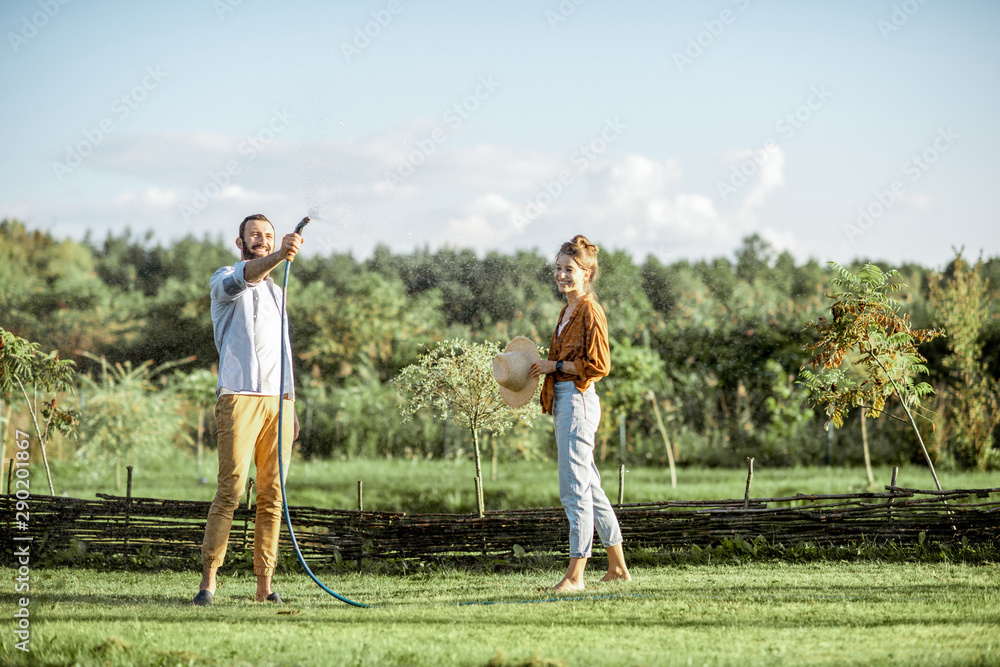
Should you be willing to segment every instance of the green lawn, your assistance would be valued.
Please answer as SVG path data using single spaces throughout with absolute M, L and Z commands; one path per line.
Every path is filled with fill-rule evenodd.
M 472 461 L 378 459 L 337 461 L 292 461 L 287 486 L 290 504 L 343 509 L 357 508 L 357 481 L 363 481 L 365 510 L 420 512 L 473 512 L 475 508 Z M 668 469 L 631 466 L 625 476 L 625 503 L 681 499 L 719 499 L 744 497 L 746 469 L 680 468 L 677 473 L 678 487 L 672 490 Z M 490 479 L 489 462 L 484 462 L 484 492 L 487 509 L 505 509 L 559 505 L 556 462 L 532 462 L 500 463 L 496 482 Z M 820 467 L 796 468 L 771 468 L 756 466 L 751 495 L 755 497 L 785 496 L 800 493 L 843 493 L 868 490 L 865 469 Z M 215 460 L 207 460 L 200 475 L 192 460 L 180 456 L 173 466 L 160 469 L 135 468 L 133 487 L 134 496 L 209 501 L 215 493 Z M 53 462 L 53 477 L 57 494 L 92 499 L 97 492 L 125 495 L 124 488 L 115 490 L 113 471 L 99 471 Z M 938 474 L 945 488 L 1000 488 L 1000 471 L 942 471 Z M 931 490 L 934 483 L 926 466 L 912 464 L 901 468 L 897 485 Z M 603 487 L 614 502 L 618 493 L 618 468 L 610 462 L 602 467 Z M 48 492 L 41 466 L 32 469 L 32 493 Z M 881 491 L 891 478 L 891 468 L 884 467 L 875 469 L 876 489 Z
M 587 592 L 552 599 L 536 589 L 556 582 L 562 573 L 544 564 L 502 573 L 418 565 L 412 574 L 360 572 L 320 575 L 335 591 L 376 607 L 358 610 L 331 599 L 302 574 L 278 574 L 275 587 L 289 603 L 282 608 L 252 603 L 253 577 L 231 570 L 222 577 L 215 606 L 197 609 L 187 603 L 197 590 L 198 573 L 103 572 L 89 569 L 34 568 L 31 573 L 31 653 L 13 648 L 14 570 L 0 568 L 7 585 L 2 594 L 10 625 L 1 634 L 0 665 L 328 664 L 333 665 L 721 665 L 798 664 L 1000 665 L 1000 564 L 847 562 L 790 563 L 774 561 L 711 565 L 653 566 L 636 553 L 633 584 L 598 585 L 600 564 L 592 563 Z M 356 507 L 356 480 L 364 480 L 366 509 L 472 512 L 472 464 L 466 461 L 365 461 L 293 462 L 289 479 L 290 503 L 343 508 Z M 743 497 L 745 470 L 679 469 L 677 490 L 670 489 L 667 469 L 631 467 L 626 476 L 625 501 Z M 497 481 L 485 481 L 487 503 L 491 508 L 559 505 L 554 462 L 501 464 Z M 867 485 L 863 469 L 824 468 L 755 469 L 754 497 L 864 490 Z M 135 470 L 134 496 L 210 500 L 214 492 L 214 478 L 202 484 L 190 461 L 182 460 L 169 470 Z M 57 492 L 79 497 L 115 492 L 113 482 L 55 462 L 53 469 Z M 941 472 L 946 488 L 1000 487 L 1000 473 Z M 930 489 L 928 469 L 914 465 L 900 470 L 899 485 Z M 603 483 L 610 496 L 617 496 L 617 469 L 608 465 Z M 878 487 L 888 483 L 890 471 L 876 470 Z M 34 468 L 32 492 L 45 487 Z
M 770 562 L 719 566 L 634 568 L 632 584 L 598 585 L 599 567 L 589 570 L 590 589 L 552 601 L 535 588 L 557 581 L 559 570 L 496 574 L 449 569 L 404 576 L 343 574 L 325 581 L 344 595 L 378 606 L 370 609 L 351 608 L 330 598 L 301 575 L 278 576 L 276 586 L 288 603 L 283 607 L 251 603 L 252 577 L 223 577 L 214 606 L 199 609 L 186 604 L 196 591 L 197 573 L 142 573 L 57 569 L 32 571 L 30 654 L 14 650 L 11 630 L 3 631 L 0 663 L 14 665 L 316 664 L 321 665 L 801 665 L 995 665 L 1000 664 L 1000 565 Z M 497 604 L 460 606 L 464 602 L 493 602 Z M 14 573 L 7 568 L 1 575 L 10 582 Z

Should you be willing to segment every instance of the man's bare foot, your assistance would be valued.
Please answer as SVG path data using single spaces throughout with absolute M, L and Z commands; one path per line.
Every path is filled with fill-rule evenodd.
M 614 570 L 609 570 L 600 580 L 600 582 L 623 581 L 631 581 L 631 577 L 629 571 L 626 569 L 617 568 Z
M 272 580 L 272 575 L 257 575 L 257 584 L 255 598 L 255 602 L 264 602 L 268 601 L 273 592 L 271 588 Z

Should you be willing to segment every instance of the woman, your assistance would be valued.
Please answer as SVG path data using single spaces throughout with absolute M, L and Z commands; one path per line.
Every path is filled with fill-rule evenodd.
M 597 246 L 579 235 L 562 245 L 557 255 L 554 275 L 558 289 L 567 299 L 552 337 L 547 360 L 536 360 L 531 366 L 529 377 L 545 376 L 541 397 L 543 412 L 553 415 L 558 454 L 560 499 L 570 523 L 570 561 L 567 574 L 553 589 L 559 591 L 583 590 L 585 565 L 591 554 L 595 527 L 608 554 L 609 570 L 600 581 L 631 580 L 623 555 L 621 531 L 612 507 L 600 484 L 600 475 L 593 457 L 596 431 L 600 420 L 601 406 L 593 384 L 610 371 L 610 357 L 605 314 L 594 298 L 592 286 L 598 275 Z

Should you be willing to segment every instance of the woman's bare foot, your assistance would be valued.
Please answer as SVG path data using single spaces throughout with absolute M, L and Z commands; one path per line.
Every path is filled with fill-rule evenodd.
M 571 557 L 568 569 L 566 574 L 561 581 L 549 590 L 560 592 L 568 592 L 584 590 L 585 586 L 584 581 L 584 576 L 587 558 L 577 558 Z
M 631 581 L 631 577 L 629 572 L 627 569 L 617 568 L 613 570 L 609 569 L 605 576 L 600 579 L 601 582 L 622 581 Z
M 631 577 L 626 564 L 621 543 L 607 548 L 608 560 L 608 570 L 605 576 L 600 580 L 601 582 L 620 581 L 631 581 Z
M 560 582 L 548 590 L 559 592 L 566 592 L 581 591 L 585 589 L 585 585 L 583 579 L 576 580 L 572 580 L 568 577 L 564 577 Z

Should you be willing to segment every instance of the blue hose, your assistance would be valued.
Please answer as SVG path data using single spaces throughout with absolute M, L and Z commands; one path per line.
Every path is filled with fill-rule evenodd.
M 281 315 L 281 348 L 279 396 L 278 439 L 278 452 L 279 476 L 285 520 L 291 540 L 300 563 L 311 579 L 323 590 L 335 598 L 343 602 L 356 607 L 368 608 L 369 605 L 357 602 L 344 597 L 335 592 L 320 581 L 307 565 L 296 539 L 291 521 L 285 487 L 282 454 L 282 428 L 285 367 L 286 349 L 285 345 L 286 333 L 285 307 L 287 294 L 287 284 L 291 262 L 286 260 L 282 290 Z M 308 216 L 300 222 L 295 229 L 295 233 L 301 234 L 302 229 L 309 221 Z
M 285 520 L 291 540 L 300 563 L 310 578 L 323 590 L 338 600 L 355 607 L 370 608 L 370 605 L 354 601 L 342 596 L 329 588 L 319 580 L 306 563 L 297 541 L 291 521 L 285 486 L 282 453 L 284 377 L 286 350 L 285 344 L 286 332 L 285 310 L 287 295 L 287 284 L 291 262 L 286 260 L 282 289 L 281 314 L 281 352 L 279 390 L 278 449 L 279 476 Z M 563 602 L 570 601 L 608 599 L 619 597 L 630 597 L 619 595 L 607 595 L 582 598 L 559 598 L 507 601 L 465 602 L 456 604 L 460 606 L 500 604 L 546 602 Z M 295 227 L 295 233 L 301 234 L 303 227 L 310 221 L 307 216 Z

